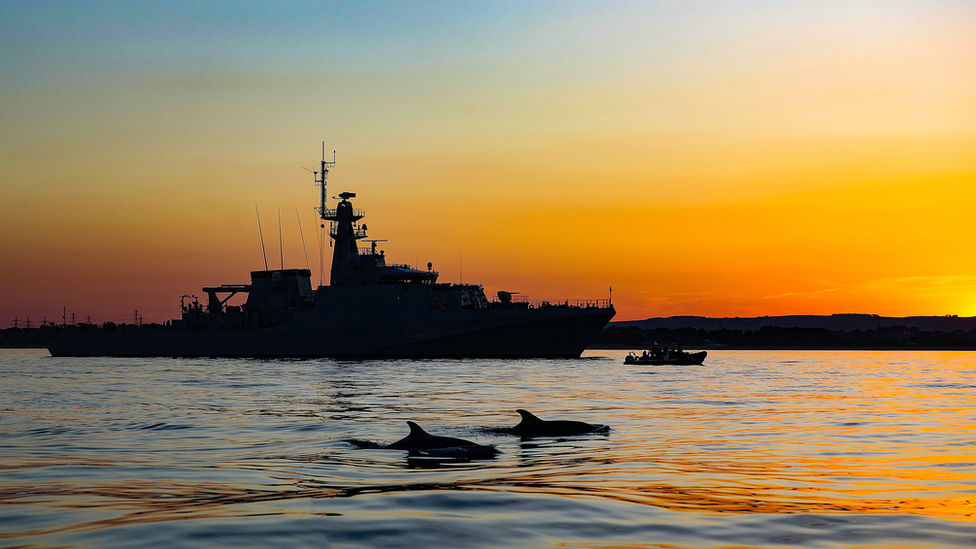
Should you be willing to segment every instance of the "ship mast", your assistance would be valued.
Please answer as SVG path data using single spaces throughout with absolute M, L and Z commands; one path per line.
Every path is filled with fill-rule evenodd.
M 323 140 L 322 147 L 322 152 L 321 167 L 319 172 L 313 172 L 315 176 L 315 184 L 321 188 L 320 208 L 315 209 L 320 213 L 320 217 L 322 220 L 326 220 L 327 211 L 326 204 L 326 187 L 329 168 L 335 167 L 335 150 L 333 161 L 329 162 L 325 160 L 325 143 Z
M 322 221 L 331 221 L 332 225 L 329 235 L 335 242 L 330 280 L 330 285 L 337 285 L 347 282 L 360 279 L 359 268 L 359 258 L 357 241 L 366 237 L 365 226 L 359 227 L 354 224 L 363 217 L 362 211 L 353 209 L 349 199 L 355 198 L 356 194 L 351 192 L 342 192 L 337 197 L 342 200 L 337 204 L 336 209 L 328 209 L 326 205 L 326 187 L 329 168 L 335 167 L 335 150 L 331 162 L 325 160 L 325 145 L 323 141 L 323 148 L 320 172 L 314 172 L 316 185 L 321 186 L 320 206 L 316 209 L 319 213 Z M 323 222 L 322 228 L 326 227 Z

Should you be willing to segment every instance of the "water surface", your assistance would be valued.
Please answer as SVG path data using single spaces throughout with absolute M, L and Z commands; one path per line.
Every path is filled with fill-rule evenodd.
M 53 358 L 44 351 L 0 349 L 0 547 L 433 547 L 763 547 L 976 547 L 976 352 L 711 351 L 703 366 L 625 366 L 622 351 L 588 351 L 581 360 L 455 360 L 393 361 Z M 436 460 L 399 451 L 356 447 L 350 439 L 388 443 L 407 435 L 406 420 L 416 421 L 432 433 L 495 445 L 500 452 L 495 458 Z M 526 408 L 547 419 L 572 419 L 610 425 L 609 434 L 524 440 L 494 430 L 517 423 L 516 408 Z

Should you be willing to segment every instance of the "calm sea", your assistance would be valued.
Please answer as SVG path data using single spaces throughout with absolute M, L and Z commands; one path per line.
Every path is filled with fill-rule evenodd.
M 873 352 L 711 351 L 703 366 L 624 366 L 622 351 L 588 351 L 581 360 L 456 360 L 392 361 L 54 358 L 36 350 L 0 350 L 0 547 L 455 547 L 690 548 L 975 547 L 976 539 L 976 352 Z M 350 439 L 388 443 L 407 435 L 406 419 L 416 421 L 431 432 L 497 446 L 495 458 L 466 461 L 409 458 L 404 451 L 358 448 Z M 608 434 L 525 440 L 491 430 L 517 423 L 516 408 L 527 408 L 545 419 L 572 419 L 610 425 Z

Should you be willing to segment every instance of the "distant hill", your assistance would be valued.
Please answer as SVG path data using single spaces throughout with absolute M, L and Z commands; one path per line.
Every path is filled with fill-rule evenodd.
M 836 314 L 827 316 L 817 315 L 799 315 L 768 317 L 730 318 L 714 318 L 686 316 L 614 322 L 604 329 L 593 344 L 592 348 L 646 348 L 652 341 L 681 344 L 685 349 L 741 349 L 845 350 L 854 349 L 877 350 L 976 350 L 976 317 L 886 317 L 862 314 Z
M 835 314 L 831 315 L 800 315 L 718 318 L 695 316 L 654 317 L 643 320 L 619 321 L 609 323 L 611 327 L 634 327 L 647 330 L 691 328 L 697 330 L 702 329 L 708 331 L 723 330 L 746 330 L 757 331 L 766 326 L 785 328 L 820 328 L 834 331 L 875 330 L 900 326 L 931 332 L 938 331 L 949 332 L 957 330 L 968 331 L 976 329 L 976 317 L 935 316 L 887 317 L 868 314 Z

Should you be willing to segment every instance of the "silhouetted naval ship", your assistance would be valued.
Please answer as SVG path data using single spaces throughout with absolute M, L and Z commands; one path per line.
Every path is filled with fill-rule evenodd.
M 71 325 L 50 334 L 47 347 L 53 356 L 283 357 L 342 357 L 577 358 L 616 314 L 610 300 L 599 300 L 532 303 L 518 295 L 502 291 L 490 302 L 481 285 L 437 283 L 438 275 L 429 262 L 427 271 L 387 262 L 385 252 L 377 250 L 375 240 L 369 248 L 357 245 L 367 237 L 363 211 L 352 207 L 355 193 L 343 192 L 334 210 L 326 207 L 327 170 L 336 164 L 322 160 L 314 182 L 321 187 L 321 206 L 317 209 L 322 220 L 331 222 L 330 235 L 334 242 L 330 284 L 312 290 L 310 269 L 251 271 L 251 283 L 202 288 L 209 298 L 205 307 L 198 302 L 182 303 L 182 318 L 163 324 L 137 325 Z M 227 305 L 228 300 L 238 293 L 248 294 L 243 306 Z

